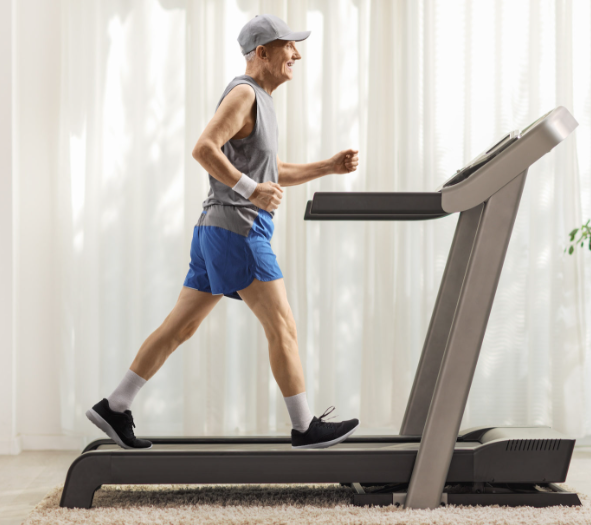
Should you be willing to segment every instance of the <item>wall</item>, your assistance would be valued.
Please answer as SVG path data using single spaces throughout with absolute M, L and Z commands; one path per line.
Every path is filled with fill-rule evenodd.
M 0 78 L 5 79 L 0 84 L 0 247 L 0 319 L 0 394 L 0 453 L 18 453 L 21 449 L 16 435 L 15 408 L 15 352 L 13 324 L 13 253 L 13 174 L 12 107 L 12 50 L 12 19 L 13 13 L 11 0 L 3 0 L 0 4 Z
M 53 279 L 55 263 L 53 209 L 58 147 L 60 67 L 61 3 L 57 0 L 20 0 L 13 2 L 14 16 L 14 56 L 19 57 L 14 66 L 14 131 L 15 179 L 17 183 L 14 214 L 16 238 L 18 242 L 14 257 L 15 326 L 20 328 L 14 333 L 16 348 L 16 429 L 23 449 L 45 449 L 78 448 L 80 441 L 62 434 L 60 419 L 60 411 L 57 330 L 52 314 L 57 308 L 56 284 Z

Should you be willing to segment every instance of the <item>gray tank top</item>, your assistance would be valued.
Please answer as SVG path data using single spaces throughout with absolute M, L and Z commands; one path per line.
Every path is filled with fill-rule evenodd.
M 250 135 L 242 139 L 230 139 L 221 149 L 232 165 L 258 183 L 270 181 L 278 183 L 277 157 L 278 145 L 278 127 L 274 107 L 273 98 L 248 75 L 241 75 L 233 79 L 225 89 L 216 109 L 231 90 L 239 84 L 248 84 L 254 89 L 256 100 L 256 122 Z M 203 208 L 207 210 L 207 215 L 203 224 L 221 227 L 246 236 L 258 214 L 258 207 L 209 174 L 210 190 L 207 198 L 203 203 Z M 222 209 L 218 206 L 231 206 L 235 209 Z

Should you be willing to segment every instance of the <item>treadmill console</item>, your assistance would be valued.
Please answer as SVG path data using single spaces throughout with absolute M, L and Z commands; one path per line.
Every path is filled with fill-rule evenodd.
M 444 188 L 452 186 L 466 179 L 475 172 L 530 131 L 539 123 L 545 119 L 551 112 L 550 111 L 525 128 L 521 131 L 517 130 L 511 132 L 506 135 L 500 140 L 495 142 L 488 148 L 473 159 L 464 167 L 459 170 L 450 178 L 441 185 L 436 191 L 440 191 Z

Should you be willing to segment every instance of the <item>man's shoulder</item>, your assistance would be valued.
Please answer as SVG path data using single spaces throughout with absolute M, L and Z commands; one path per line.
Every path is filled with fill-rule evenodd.
M 228 94 L 235 93 L 243 97 L 253 100 L 255 99 L 255 94 L 254 87 L 249 83 L 244 82 L 236 85 L 232 88 Z
M 239 109 L 250 109 L 256 100 L 254 89 L 250 84 L 242 83 L 229 88 L 222 100 L 220 101 L 220 105 L 229 106 L 234 110 Z
M 228 85 L 226 89 L 226 97 L 231 95 L 235 97 L 239 97 L 254 101 L 256 97 L 255 89 L 250 80 L 248 76 L 242 76 L 240 77 L 235 77 Z
M 251 112 L 250 111 L 256 101 L 256 96 L 252 87 L 247 84 L 239 84 L 230 89 L 220 101 L 217 107 L 223 112 L 238 113 L 238 114 Z

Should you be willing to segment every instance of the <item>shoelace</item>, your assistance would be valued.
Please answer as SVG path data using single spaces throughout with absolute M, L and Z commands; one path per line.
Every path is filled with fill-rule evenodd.
M 318 418 L 320 422 L 324 423 L 328 422 L 323 419 L 334 419 L 335 416 L 331 417 L 332 418 L 327 418 L 328 415 L 332 413 L 335 409 L 335 408 L 336 407 L 332 406 L 328 408 L 327 408 L 323 414 Z
M 129 421 L 130 420 L 133 427 L 134 428 L 136 427 L 133 419 L 133 417 L 130 413 L 129 417 Z
M 135 428 L 135 425 L 133 417 L 130 413 L 125 415 L 127 416 L 127 417 L 130 422 L 131 422 L 132 428 L 129 429 L 129 434 L 130 436 L 135 438 L 135 434 L 134 433 L 133 428 Z

